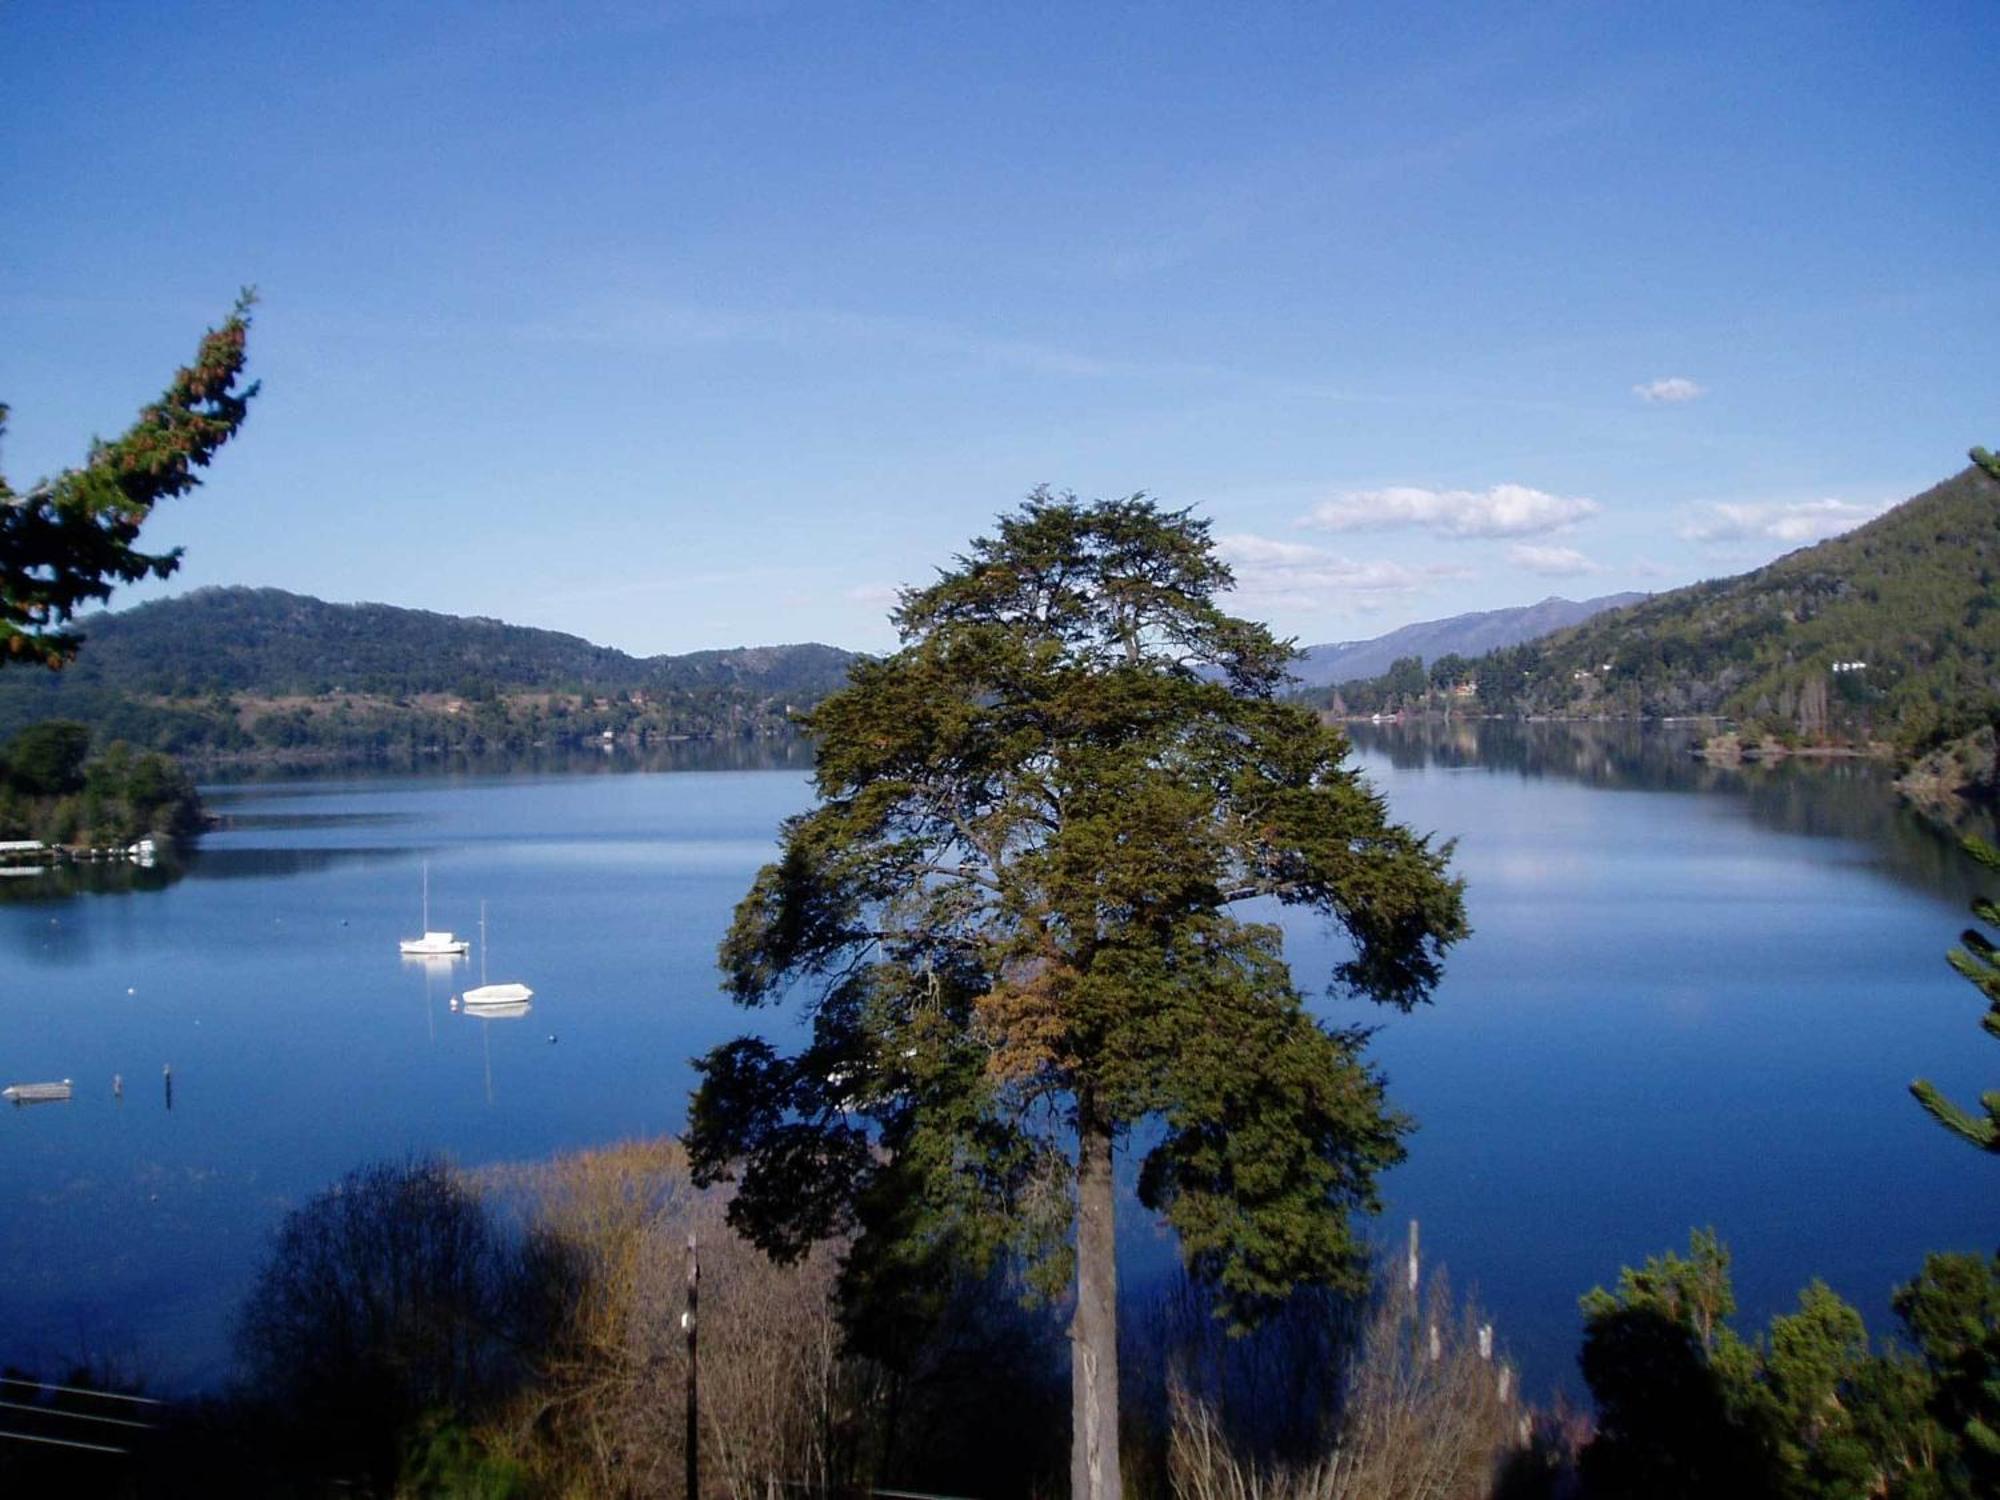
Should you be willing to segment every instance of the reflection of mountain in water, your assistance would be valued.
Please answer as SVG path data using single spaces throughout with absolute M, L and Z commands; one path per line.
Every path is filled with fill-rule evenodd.
M 408 851 L 379 849 L 235 849 L 205 852 L 197 848 L 181 860 L 164 860 L 147 867 L 123 860 L 59 864 L 36 876 L 0 880 L 0 904 L 45 904 L 57 907 L 86 895 L 120 895 L 159 891 L 182 880 L 244 880 L 309 874 L 342 864 L 369 863 L 397 864 L 408 862 Z M 33 941 L 20 944 L 15 951 L 27 960 L 69 965 L 80 961 L 89 946 L 88 929 L 57 922 L 46 930 L 23 928 L 21 934 L 33 933 Z
M 1711 765 L 1691 753 L 1705 732 L 1694 726 L 1489 720 L 1347 725 L 1357 751 L 1385 759 L 1399 771 L 1437 767 L 1513 774 L 1523 779 L 1561 778 L 1608 791 L 1683 792 L 1730 796 L 1758 825 L 1789 834 L 1850 841 L 1868 848 L 1885 874 L 1961 904 L 1985 889 L 1956 845 L 1961 831 L 1992 838 L 1995 830 L 1982 819 L 1951 830 L 1914 810 L 1894 792 L 1890 768 L 1880 762 L 1852 759 L 1783 761 L 1776 764 Z
M 337 778 L 343 782 L 377 776 L 405 779 L 414 776 L 447 778 L 517 774 L 619 774 L 678 771 L 809 771 L 813 764 L 813 742 L 802 734 L 738 738 L 660 741 L 637 748 L 621 742 L 607 749 L 572 746 L 513 753 L 389 756 L 359 764 L 350 760 L 313 764 L 232 766 L 204 776 L 204 786 L 230 786 L 251 783 L 296 783 Z
M 410 850 L 398 848 L 331 848 L 235 848 L 197 851 L 189 858 L 186 873 L 191 880 L 226 880 L 271 878 L 317 873 L 340 865 L 404 865 L 410 860 Z M 291 820 L 294 826 L 320 826 L 301 820 Z

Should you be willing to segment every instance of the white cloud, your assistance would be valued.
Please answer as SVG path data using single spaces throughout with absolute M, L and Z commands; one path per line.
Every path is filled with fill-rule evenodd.
M 1695 381 L 1685 377 L 1666 377 L 1633 386 L 1633 393 L 1650 404 L 1681 404 L 1693 401 L 1706 394 L 1706 388 Z
M 1550 577 L 1570 577 L 1603 571 L 1602 567 L 1574 548 L 1528 544 L 1516 544 L 1509 548 L 1507 555 L 1510 562 L 1531 572 Z
M 1780 503 L 1712 503 L 1682 525 L 1680 535 L 1688 540 L 1709 544 L 1748 541 L 1772 541 L 1795 547 L 1823 540 L 1844 532 L 1886 511 L 1890 503 L 1865 504 L 1830 498 Z
M 1420 527 L 1450 538 L 1526 536 L 1546 533 L 1567 527 L 1601 510 L 1596 502 L 1582 497 L 1562 497 L 1521 485 L 1501 484 L 1482 490 L 1433 490 L 1407 486 L 1346 493 L 1318 504 L 1299 524 L 1332 531 L 1369 530 Z
M 1217 538 L 1217 552 L 1232 567 L 1239 596 L 1265 604 L 1302 608 L 1370 608 L 1392 598 L 1406 597 L 1426 590 L 1441 580 L 1471 577 L 1470 570 L 1452 565 L 1408 566 L 1388 560 L 1358 561 L 1315 546 L 1238 533 Z

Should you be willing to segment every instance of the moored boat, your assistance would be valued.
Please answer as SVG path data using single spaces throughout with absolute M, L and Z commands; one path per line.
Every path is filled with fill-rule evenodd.
M 428 928 L 428 864 L 423 865 L 423 935 L 418 938 L 399 941 L 399 950 L 403 956 L 426 958 L 463 956 L 469 952 L 470 944 L 468 940 L 458 939 L 451 931 L 433 931 Z
M 464 992 L 454 1003 L 468 1012 L 478 1013 L 482 1008 L 521 1005 L 532 999 L 533 991 L 527 985 L 516 982 L 487 983 L 487 936 L 486 907 L 482 900 L 480 914 L 481 984 Z
M 0 1098 L 18 1104 L 68 1101 L 72 1096 L 72 1080 L 65 1079 L 58 1082 L 25 1083 L 10 1085 L 0 1091 Z

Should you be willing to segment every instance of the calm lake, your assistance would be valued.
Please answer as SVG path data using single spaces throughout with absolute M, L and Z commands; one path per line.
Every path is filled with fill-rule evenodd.
M 695 1054 L 772 1016 L 737 1013 L 716 992 L 714 945 L 785 816 L 808 802 L 808 753 L 798 745 L 723 751 L 684 746 L 643 769 L 615 756 L 544 770 L 265 781 L 209 789 L 231 826 L 206 838 L 179 878 L 119 872 L 122 890 L 72 890 L 48 876 L 0 882 L 0 1081 L 73 1078 L 72 1102 L 0 1110 L 0 1361 L 53 1370 L 85 1358 L 182 1390 L 225 1374 L 231 1319 L 285 1210 L 365 1161 L 438 1150 L 473 1165 L 680 1128 Z M 1327 1000 L 1330 1017 L 1381 1021 L 1374 1048 L 1398 1104 L 1421 1122 L 1378 1233 L 1396 1239 L 1411 1214 L 1460 1285 L 1474 1284 L 1533 1388 L 1572 1386 L 1578 1294 L 1709 1223 L 1731 1243 L 1745 1318 L 1760 1322 L 1819 1274 L 1887 1329 L 1887 1293 L 1932 1249 L 1991 1250 L 2000 1231 L 1992 1163 L 1928 1122 L 1905 1091 L 1922 1074 L 1964 1099 L 1993 1084 L 2000 1056 L 1979 1029 L 1979 997 L 1943 964 L 1977 884 L 1950 842 L 1898 806 L 1878 769 L 1855 765 L 1724 772 L 1698 766 L 1674 733 L 1492 725 L 1357 731 L 1361 760 L 1399 818 L 1456 839 L 1476 935 L 1455 950 L 1437 1004 L 1405 1018 Z M 480 967 L 400 959 L 396 941 L 417 933 L 426 863 L 432 925 L 472 935 L 488 905 L 491 978 L 526 980 L 537 992 L 526 1017 L 481 1021 L 447 1007 Z M 1168 1245 L 1131 1206 L 1124 1249 L 1136 1280 L 1164 1263 Z M 1301 924 L 1290 949 L 1303 986 L 1316 993 L 1337 949 Z

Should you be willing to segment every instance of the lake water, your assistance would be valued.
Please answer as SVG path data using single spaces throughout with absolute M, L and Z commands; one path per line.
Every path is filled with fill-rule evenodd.
M 206 838 L 180 879 L 122 874 L 100 892 L 14 879 L 0 888 L 0 1076 L 75 1079 L 73 1102 L 0 1111 L 0 1361 L 51 1369 L 88 1356 L 185 1389 L 225 1371 L 230 1320 L 285 1209 L 364 1161 L 437 1150 L 474 1165 L 679 1128 L 694 1056 L 756 1022 L 718 996 L 712 954 L 732 906 L 809 790 L 800 746 L 721 753 L 686 746 L 644 772 L 613 756 L 566 769 L 267 781 L 211 789 L 231 826 Z M 1384 1022 L 1374 1045 L 1398 1104 L 1421 1121 L 1408 1162 L 1387 1179 L 1386 1238 L 1413 1214 L 1459 1284 L 1474 1283 L 1534 1388 L 1573 1382 L 1577 1295 L 1707 1223 L 1732 1244 L 1744 1313 L 1760 1322 L 1820 1274 L 1886 1329 L 1888 1291 L 1932 1249 L 1992 1250 L 1999 1228 L 1992 1163 L 1929 1123 L 1904 1090 L 1920 1074 L 1968 1099 L 2000 1072 L 1975 993 L 1943 965 L 1976 884 L 1947 840 L 1898 807 L 1876 769 L 1854 766 L 1721 772 L 1697 766 L 1674 735 L 1495 725 L 1357 733 L 1362 761 L 1400 819 L 1456 837 L 1475 935 L 1455 951 L 1435 1006 Z M 426 862 L 433 924 L 469 934 L 489 907 L 491 976 L 535 986 L 528 1017 L 480 1021 L 447 1008 L 479 969 L 402 960 L 395 940 L 415 934 Z M 1337 956 L 1325 935 L 1300 927 L 1290 951 L 1309 990 Z M 1167 1250 L 1135 1208 L 1126 1213 L 1125 1254 L 1141 1277 Z M 1341 1021 L 1366 1009 L 1328 1002 Z

